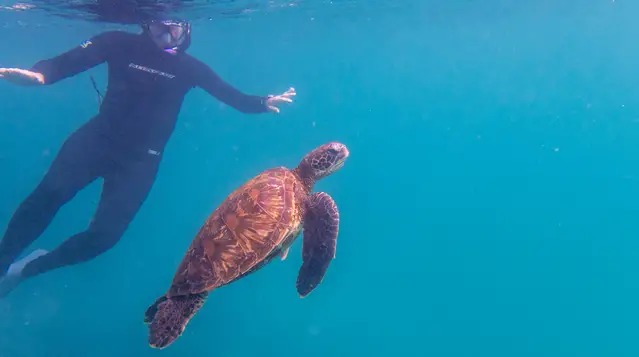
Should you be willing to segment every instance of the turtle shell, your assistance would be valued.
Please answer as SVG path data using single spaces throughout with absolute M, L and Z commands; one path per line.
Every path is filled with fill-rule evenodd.
M 308 194 L 299 178 L 288 169 L 281 167 L 265 171 L 252 179 L 231 193 L 207 219 L 193 240 L 175 274 L 167 297 L 189 294 L 196 294 L 209 291 L 238 279 L 262 267 L 282 250 L 287 248 L 299 234 L 302 227 L 303 203 Z

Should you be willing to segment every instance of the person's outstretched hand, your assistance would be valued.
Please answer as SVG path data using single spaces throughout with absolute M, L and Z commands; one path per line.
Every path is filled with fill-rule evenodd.
M 16 68 L 0 68 L 0 79 L 4 79 L 11 83 L 15 84 L 28 86 L 31 85 L 40 85 L 44 84 L 44 76 L 40 73 L 30 71 L 22 69 Z
M 283 93 L 279 95 L 273 96 L 269 96 L 266 103 L 268 109 L 276 113 L 280 112 L 279 108 L 277 108 L 276 104 L 283 102 L 291 103 L 292 101 L 291 97 L 296 95 L 295 89 L 294 88 L 290 88 L 290 89 Z

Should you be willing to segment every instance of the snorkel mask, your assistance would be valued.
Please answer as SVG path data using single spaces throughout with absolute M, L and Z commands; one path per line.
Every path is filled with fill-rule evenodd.
M 158 47 L 167 52 L 174 54 L 178 52 L 184 52 L 190 44 L 191 27 L 189 23 L 185 21 L 173 20 L 151 20 L 142 23 L 142 28 L 151 38 Z

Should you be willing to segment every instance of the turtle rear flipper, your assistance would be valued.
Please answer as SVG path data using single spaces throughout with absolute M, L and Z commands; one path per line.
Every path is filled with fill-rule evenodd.
M 145 312 L 144 323 L 148 324 L 152 322 L 158 310 L 158 305 L 162 302 L 168 299 L 164 295 L 159 298 L 150 306 L 149 306 Z
M 306 214 L 304 218 L 303 245 L 303 263 L 299 271 L 296 286 L 299 296 L 304 297 L 320 284 L 328 268 L 330 263 L 335 256 L 337 239 L 339 224 L 339 215 L 337 207 L 332 198 L 327 193 L 321 192 L 312 194 L 308 197 Z
M 189 321 L 203 305 L 208 296 L 208 292 L 197 294 L 192 294 L 181 296 L 176 296 L 157 300 L 147 311 L 147 315 L 144 320 L 151 319 L 149 327 L 149 345 L 154 348 L 164 348 L 176 340 L 181 335 Z M 151 316 L 151 315 L 155 309 L 155 315 Z

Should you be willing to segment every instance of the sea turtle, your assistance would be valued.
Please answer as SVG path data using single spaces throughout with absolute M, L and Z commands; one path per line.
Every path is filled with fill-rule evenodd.
M 283 167 L 269 169 L 256 176 L 230 194 L 207 219 L 193 240 L 175 274 L 170 289 L 146 310 L 145 323 L 149 324 L 149 345 L 155 348 L 164 348 L 176 340 L 183 332 L 188 322 L 204 304 L 209 294 L 213 289 L 229 284 L 262 268 L 276 257 L 286 258 L 290 246 L 303 229 L 302 265 L 298 273 L 296 288 L 300 297 L 304 297 L 320 284 L 335 254 L 339 223 L 338 209 L 332 198 L 325 192 L 311 193 L 315 183 L 342 167 L 350 153 L 344 144 L 331 142 L 317 148 L 305 156 L 293 171 Z

